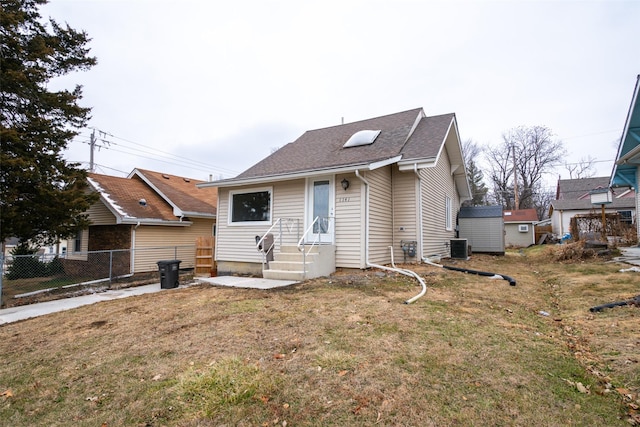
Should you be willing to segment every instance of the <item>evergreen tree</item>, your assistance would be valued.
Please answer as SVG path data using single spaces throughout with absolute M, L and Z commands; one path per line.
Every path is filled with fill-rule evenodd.
M 471 193 L 473 199 L 463 202 L 463 206 L 473 206 L 486 205 L 487 203 L 486 197 L 488 192 L 488 189 L 484 182 L 484 175 L 478 166 L 474 159 L 476 159 L 481 155 L 483 151 L 482 147 L 470 139 L 463 142 L 462 147 Z
M 77 105 L 83 92 L 78 84 L 73 90 L 50 91 L 48 83 L 53 79 L 78 70 L 86 70 L 96 64 L 96 58 L 88 56 L 89 50 L 86 46 L 90 39 L 84 31 L 75 31 L 67 25 L 63 26 L 51 19 L 45 24 L 38 10 L 48 0 L 0 0 L 0 244 L 8 237 L 17 237 L 23 242 L 53 243 L 61 238 L 68 238 L 88 225 L 88 218 L 84 213 L 97 198 L 87 191 L 86 172 L 76 163 L 66 163 L 61 154 L 69 142 L 86 123 L 91 109 Z
M 486 205 L 486 198 L 488 190 L 484 182 L 484 176 L 482 171 L 477 166 L 474 160 L 467 160 L 467 171 L 469 178 L 469 182 L 472 195 L 472 199 L 464 202 L 464 206 L 475 206 Z

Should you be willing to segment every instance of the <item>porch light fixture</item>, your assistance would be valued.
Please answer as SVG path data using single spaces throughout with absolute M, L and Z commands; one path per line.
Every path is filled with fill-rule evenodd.
M 345 191 L 349 188 L 350 182 L 345 178 L 343 178 L 342 182 L 341 180 L 341 185 L 342 187 Z

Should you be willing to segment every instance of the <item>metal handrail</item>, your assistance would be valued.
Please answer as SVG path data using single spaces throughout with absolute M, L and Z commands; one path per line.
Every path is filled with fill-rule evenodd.
M 303 234 L 297 245 L 298 249 L 303 255 L 303 274 L 306 278 L 306 267 L 307 269 L 306 258 L 307 254 L 309 254 L 316 244 L 322 244 L 322 233 L 317 233 L 317 236 L 314 240 L 309 247 L 308 251 L 305 251 L 305 244 L 304 244 L 306 236 L 312 231 L 314 226 L 320 219 L 324 220 L 328 220 L 329 224 L 333 219 L 333 217 L 323 217 L 317 216 Z M 331 229 L 330 225 L 327 229 Z
M 261 246 L 265 239 L 268 234 L 273 230 L 276 225 L 280 224 L 282 218 L 278 218 L 267 231 L 263 234 L 262 238 L 257 241 L 256 244 L 256 248 L 258 251 L 262 251 Z M 275 238 L 274 241 L 273 245 L 269 249 L 273 248 L 275 245 Z M 281 238 L 281 230 L 279 234 L 280 240 Z
M 311 224 L 305 231 L 303 235 L 299 241 L 297 246 L 299 251 L 303 251 L 305 245 L 304 244 L 305 239 L 311 230 L 313 230 L 313 226 L 320 220 L 328 220 L 329 222 L 333 220 L 333 217 L 323 217 L 317 216 Z M 315 240 L 311 243 L 310 250 L 314 247 L 316 243 L 321 244 L 322 242 L 321 238 L 322 233 L 317 233 L 318 235 Z
M 282 241 L 284 232 L 283 231 L 283 223 L 291 234 L 292 230 L 288 224 L 291 220 L 296 223 L 295 230 L 296 228 L 296 238 L 300 235 L 299 226 L 299 220 L 295 218 L 277 218 L 272 225 L 262 236 L 256 243 L 256 249 L 262 253 L 262 266 L 263 270 L 267 262 L 266 259 L 266 255 L 270 250 L 275 249 L 276 241 L 280 241 L 279 242 L 281 248 L 283 243 Z M 268 248 L 261 248 L 267 235 L 271 233 L 276 227 L 276 226 L 280 227 L 277 233 L 277 237 L 274 236 L 273 244 Z

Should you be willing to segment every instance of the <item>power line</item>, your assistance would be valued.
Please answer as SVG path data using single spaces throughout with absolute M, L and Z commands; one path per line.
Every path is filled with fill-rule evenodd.
M 168 152 L 160 150 L 154 147 L 135 142 L 128 139 L 117 136 L 107 132 L 103 132 L 107 135 L 122 141 L 138 146 L 153 150 L 153 152 L 150 152 L 129 147 L 125 147 L 132 150 L 143 152 L 143 153 L 150 154 L 160 153 L 177 159 L 184 160 L 192 164 L 207 168 L 207 169 L 202 171 L 210 171 L 212 168 L 221 172 L 232 173 L 237 173 L 237 171 L 225 168 L 210 165 L 210 164 L 191 159 Z M 114 142 L 115 145 L 123 145 Z
M 96 144 L 94 133 L 90 134 L 79 134 L 75 137 L 81 136 L 83 139 L 77 141 L 83 144 L 89 144 L 92 156 L 94 147 L 108 149 L 117 152 L 146 159 L 182 167 L 186 165 L 196 170 L 209 173 L 213 170 L 225 174 L 237 174 L 238 171 L 230 169 L 214 166 L 210 164 L 191 159 L 135 142 L 92 127 L 95 133 L 96 129 L 100 134 L 105 136 L 100 141 L 109 145 L 118 146 L 129 151 L 119 150 L 114 148 Z M 149 149 L 154 151 L 148 151 L 107 140 L 106 136 L 120 140 L 124 142 Z M 90 160 L 89 164 L 91 169 L 92 162 Z M 142 153 L 147 155 L 141 155 L 137 153 Z M 159 152 L 162 156 L 157 156 Z M 177 159 L 181 163 L 176 163 Z

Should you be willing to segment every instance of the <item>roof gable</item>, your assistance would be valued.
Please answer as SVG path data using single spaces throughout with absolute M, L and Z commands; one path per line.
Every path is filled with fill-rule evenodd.
M 610 185 L 613 187 L 618 186 L 631 186 L 637 189 L 636 174 L 636 169 L 640 167 L 640 75 L 638 75 L 630 106 L 625 123 L 623 133 L 619 144 L 616 158 L 616 162 L 613 169 Z
M 556 196 L 556 200 L 575 200 L 582 199 L 585 197 L 590 200 L 589 196 L 591 191 L 602 188 L 608 188 L 609 184 L 609 177 L 593 177 L 591 178 L 570 179 L 562 180 L 558 180 L 558 188 Z
M 424 116 L 422 109 L 414 109 L 403 112 L 331 127 L 307 131 L 295 141 L 286 145 L 236 177 L 240 179 L 245 178 L 272 176 L 300 172 L 337 168 L 343 166 L 370 164 L 398 156 L 401 152 L 419 118 Z M 380 130 L 380 133 L 372 144 L 349 147 L 343 145 L 357 132 L 363 130 Z
M 121 220 L 143 220 L 166 221 L 175 221 L 176 218 L 170 205 L 165 201 L 154 191 L 142 181 L 104 175 L 89 173 L 88 178 L 90 184 L 95 191 L 99 192 L 103 201 L 112 212 Z
M 174 214 L 177 216 L 215 216 L 216 212 L 217 198 L 217 188 L 198 188 L 197 184 L 206 182 L 183 177 L 147 170 L 141 169 L 135 169 L 129 176 L 129 178 L 142 180 L 154 190 L 168 203 L 174 208 Z
M 591 201 L 591 191 L 609 188 L 609 177 L 594 177 L 592 178 L 587 178 L 563 180 L 558 180 L 558 187 L 556 200 L 552 201 L 550 208 L 553 210 L 589 210 L 595 208 Z M 614 189 L 614 197 L 612 203 L 607 206 L 611 209 L 622 208 L 633 208 L 635 202 L 632 195 L 634 191 L 627 187 Z

